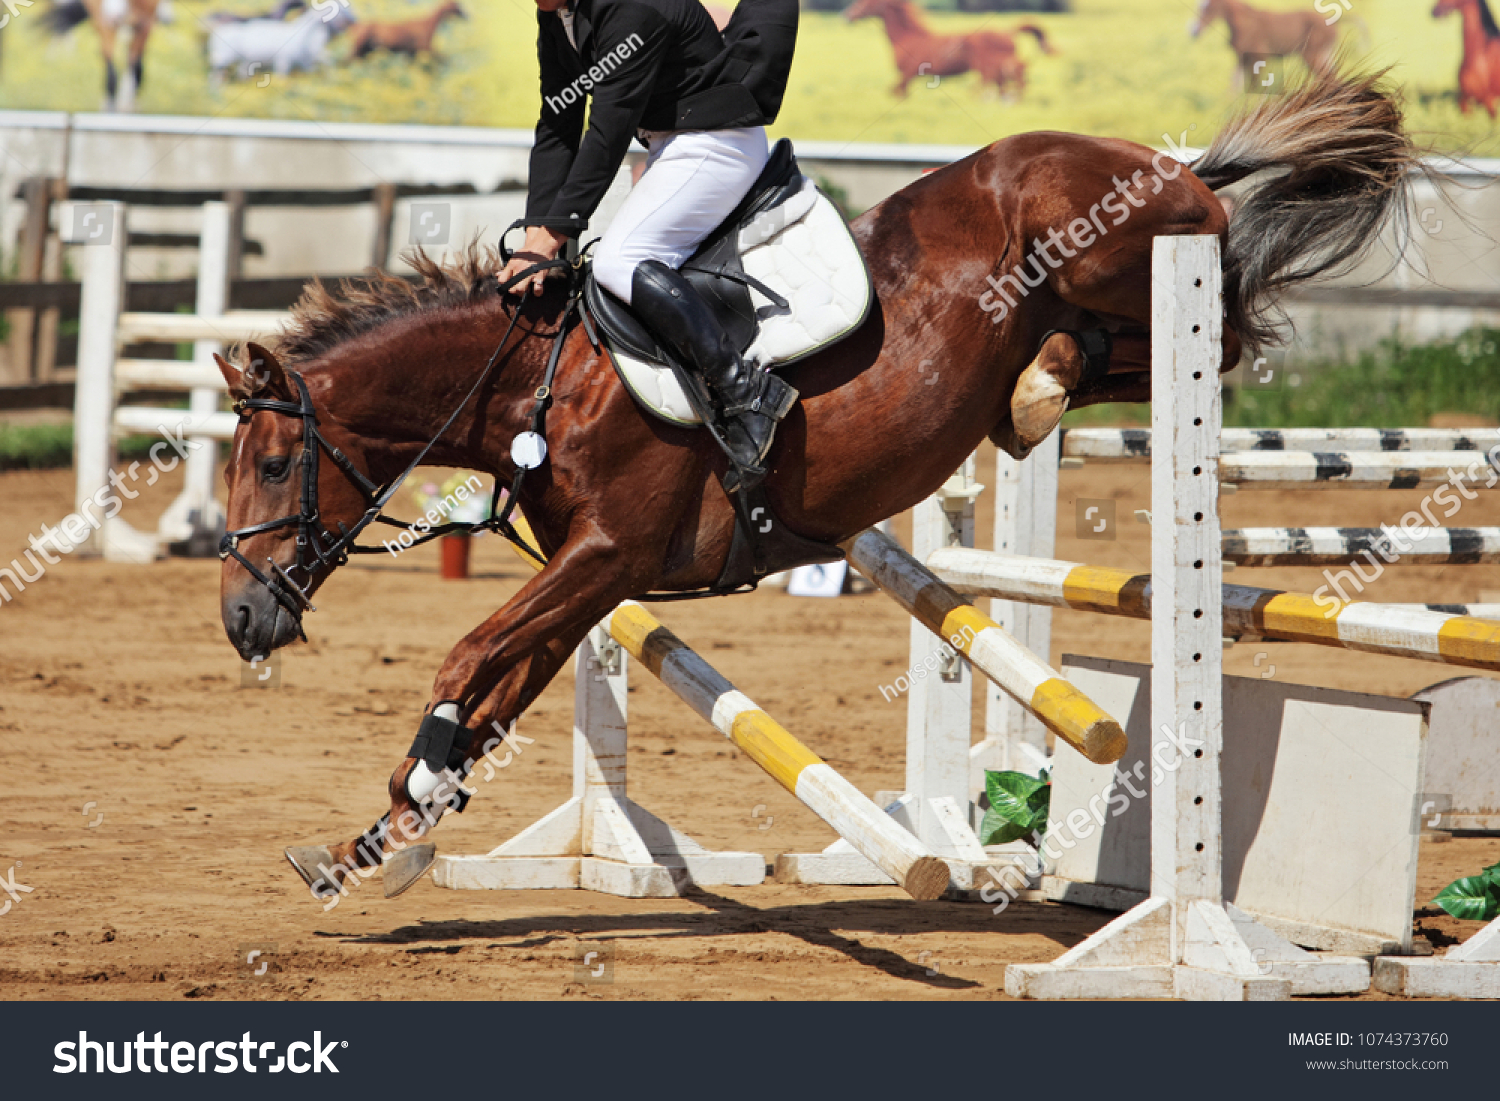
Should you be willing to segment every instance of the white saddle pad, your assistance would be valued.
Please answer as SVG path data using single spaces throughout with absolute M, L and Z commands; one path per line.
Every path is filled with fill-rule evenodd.
M 740 231 L 740 251 L 745 273 L 767 284 L 790 302 L 789 310 L 779 310 L 753 286 L 749 292 L 756 311 L 770 307 L 770 315 L 762 315 L 759 332 L 745 355 L 753 367 L 785 365 L 812 354 L 852 333 L 864 321 L 873 298 L 873 287 L 863 258 L 839 210 L 806 178 L 799 193 L 759 216 Z M 642 404 L 669 422 L 685 425 L 701 424 L 670 367 L 642 360 L 606 342 L 621 379 Z

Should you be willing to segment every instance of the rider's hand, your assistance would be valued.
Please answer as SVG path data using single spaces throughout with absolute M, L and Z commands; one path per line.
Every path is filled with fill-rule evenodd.
M 558 257 L 567 240 L 565 236 L 545 227 L 532 226 L 527 228 L 524 243 L 498 275 L 501 285 L 534 264 Z M 509 293 L 520 296 L 529 287 L 535 296 L 542 292 L 545 279 L 552 271 L 536 273 L 515 285 Z

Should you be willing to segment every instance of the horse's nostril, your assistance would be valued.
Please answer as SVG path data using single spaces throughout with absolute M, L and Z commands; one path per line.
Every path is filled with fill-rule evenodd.
M 239 612 L 239 635 L 242 639 L 247 635 L 250 622 L 250 608 L 246 605 L 241 605 L 238 610 Z

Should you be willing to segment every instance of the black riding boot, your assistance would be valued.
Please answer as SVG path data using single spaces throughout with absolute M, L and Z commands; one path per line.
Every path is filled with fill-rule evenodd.
M 766 475 L 763 464 L 774 437 L 776 425 L 797 401 L 797 391 L 769 372 L 748 367 L 712 311 L 680 273 L 660 261 L 652 260 L 639 264 L 633 273 L 631 305 L 644 322 L 667 343 L 683 364 L 695 370 L 706 383 L 722 415 L 717 425 L 733 459 L 741 469 L 740 488 L 751 489 Z

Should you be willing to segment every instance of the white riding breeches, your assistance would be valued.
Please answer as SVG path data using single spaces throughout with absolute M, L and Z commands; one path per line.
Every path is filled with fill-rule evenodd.
M 630 303 L 632 278 L 638 263 L 654 259 L 678 269 L 745 196 L 768 161 L 768 142 L 763 127 L 707 131 L 678 131 L 653 136 L 644 172 L 593 250 L 593 269 L 596 281 L 623 301 Z

